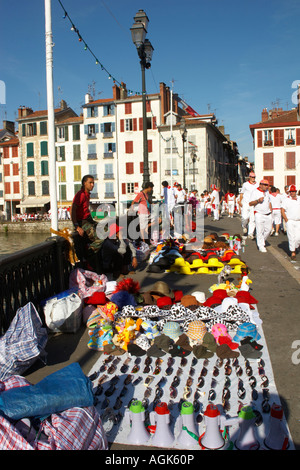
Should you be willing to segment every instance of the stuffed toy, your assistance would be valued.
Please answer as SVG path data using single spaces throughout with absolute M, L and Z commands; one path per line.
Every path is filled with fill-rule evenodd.
M 121 348 L 127 351 L 128 344 L 134 340 L 136 335 L 140 328 L 142 321 L 140 318 L 135 321 L 131 318 L 127 318 L 124 322 L 118 322 L 114 325 L 118 333 L 114 338 L 113 342 Z
M 159 335 L 160 335 L 156 323 L 148 320 L 144 320 L 143 322 L 142 320 L 141 326 L 144 331 L 145 336 L 149 339 L 152 339 Z

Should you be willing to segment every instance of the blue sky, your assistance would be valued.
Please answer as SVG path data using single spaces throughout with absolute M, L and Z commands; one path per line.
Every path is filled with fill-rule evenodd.
M 211 1 L 195 0 L 93 0 L 60 0 L 84 40 L 111 76 L 135 92 L 141 92 L 141 76 L 138 56 L 131 39 L 130 28 L 137 10 L 144 9 L 150 21 L 147 35 L 154 48 L 152 67 L 146 71 L 146 86 L 148 94 L 158 92 L 160 81 L 172 87 L 194 109 L 200 114 L 215 112 L 218 122 L 238 145 L 241 154 L 253 160 L 252 138 L 249 129 L 250 124 L 260 121 L 262 108 L 277 106 L 289 109 L 295 106 L 292 99 L 294 81 L 300 81 L 299 58 L 299 35 L 300 2 L 296 0 L 217 0 Z M 5 98 L 0 105 L 0 128 L 3 119 L 16 120 L 19 105 L 29 106 L 35 110 L 47 108 L 46 90 L 45 39 L 45 16 L 43 0 L 16 0 L 12 2 L 2 2 L 0 25 L 0 78 L 5 84 Z M 90 52 L 85 50 L 76 33 L 72 32 L 69 20 L 63 17 L 63 10 L 58 0 L 52 0 L 53 59 L 54 101 L 56 106 L 62 98 L 79 114 L 88 88 L 94 83 L 95 99 L 112 97 L 113 82 L 95 61 Z

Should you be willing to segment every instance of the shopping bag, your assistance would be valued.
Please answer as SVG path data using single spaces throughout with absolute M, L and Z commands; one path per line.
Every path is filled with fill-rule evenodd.
M 83 300 L 74 292 L 61 298 L 57 297 L 53 297 L 47 300 L 44 305 L 44 312 L 46 325 L 52 332 L 75 333 L 80 327 L 82 323 L 82 318 Z
M 70 273 L 69 282 L 69 287 L 74 289 L 74 287 L 78 288 L 78 294 L 81 298 L 85 298 L 89 297 L 96 292 L 105 292 L 106 289 L 107 277 L 103 274 L 100 275 L 92 271 L 85 270 L 80 268 L 77 268 Z
M 42 325 L 41 320 L 33 304 L 30 302 L 24 306 L 18 309 L 6 333 L 0 339 L 0 380 L 4 380 L 13 375 L 24 373 L 40 356 L 41 359 L 45 358 L 45 347 L 47 343 L 48 337 L 46 329 Z

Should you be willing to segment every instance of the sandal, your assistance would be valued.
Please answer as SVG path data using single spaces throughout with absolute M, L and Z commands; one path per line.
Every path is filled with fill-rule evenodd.
M 294 253 L 291 254 L 291 259 L 292 261 L 296 259 L 296 254 Z

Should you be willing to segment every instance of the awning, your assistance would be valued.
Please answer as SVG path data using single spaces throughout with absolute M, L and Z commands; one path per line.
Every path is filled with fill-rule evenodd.
M 16 206 L 18 208 L 26 207 L 31 208 L 33 208 L 38 207 L 36 208 L 42 207 L 46 204 L 50 202 L 50 199 L 46 198 L 42 198 L 30 197 L 26 198 L 26 199 Z

